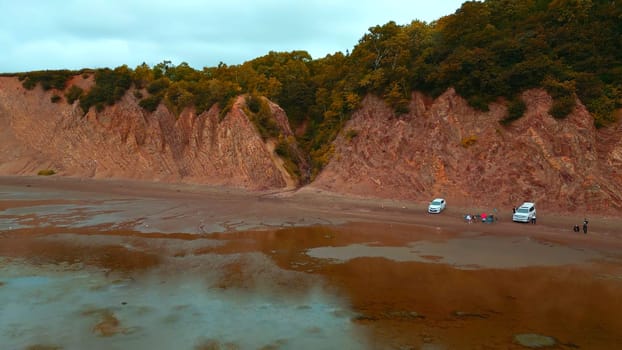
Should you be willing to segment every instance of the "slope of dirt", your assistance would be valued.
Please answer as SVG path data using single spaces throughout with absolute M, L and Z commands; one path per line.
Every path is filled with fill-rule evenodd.
M 420 94 L 413 94 L 409 115 L 395 116 L 389 107 L 377 98 L 367 97 L 336 141 L 334 158 L 311 186 L 316 189 L 362 196 L 373 196 L 420 201 L 427 201 L 437 196 L 445 196 L 451 204 L 467 207 L 502 207 L 507 209 L 526 201 L 535 201 L 541 209 L 557 212 L 619 214 L 622 209 L 622 125 L 618 124 L 606 130 L 597 130 L 593 125 L 593 119 L 581 103 L 566 119 L 558 120 L 547 114 L 553 100 L 541 90 L 529 90 L 522 95 L 528 107 L 525 116 L 506 127 L 497 122 L 505 116 L 505 107 L 501 104 L 492 104 L 489 112 L 478 112 L 469 107 L 467 103 L 451 89 L 434 101 Z

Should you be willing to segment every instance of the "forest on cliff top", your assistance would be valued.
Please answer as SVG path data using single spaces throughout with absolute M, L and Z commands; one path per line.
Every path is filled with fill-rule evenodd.
M 622 104 L 622 0 L 487 0 L 465 2 L 456 12 L 431 23 L 416 21 L 401 26 L 393 22 L 370 27 L 350 52 L 338 52 L 314 60 L 306 51 L 272 52 L 239 65 L 220 65 L 196 70 L 184 62 L 176 65 L 166 61 L 153 66 L 143 64 L 133 68 L 122 66 L 114 68 L 28 72 L 16 74 L 29 90 L 39 84 L 44 88 L 61 90 L 68 104 L 78 101 L 85 114 L 92 107 L 100 110 L 117 102 L 131 87 L 146 112 L 153 112 L 161 103 L 176 115 L 186 108 L 194 108 L 197 116 L 217 103 L 225 113 L 236 95 L 249 94 L 255 121 L 264 136 L 279 136 L 256 96 L 265 96 L 285 109 L 293 129 L 297 130 L 296 141 L 309 157 L 312 178 L 324 167 L 332 153 L 332 142 L 365 95 L 372 94 L 382 97 L 398 115 L 407 113 L 412 91 L 420 91 L 435 97 L 452 87 L 475 108 L 486 111 L 489 103 L 503 98 L 508 104 L 508 113 L 502 123 L 507 124 L 522 116 L 525 106 L 519 95 L 529 88 L 545 88 L 554 99 L 550 114 L 562 119 L 572 111 L 578 97 L 593 115 L 595 127 L 603 127 L 615 122 L 615 113 Z M 68 83 L 71 76 L 94 76 L 95 84 L 88 92 Z M 55 95 L 52 102 L 60 102 L 63 97 Z

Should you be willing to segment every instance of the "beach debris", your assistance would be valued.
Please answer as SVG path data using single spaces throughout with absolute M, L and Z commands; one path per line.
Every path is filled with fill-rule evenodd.
M 423 319 L 426 317 L 423 315 L 415 311 L 393 311 L 383 314 L 387 317 L 385 318 L 394 319 L 412 319 L 410 320 L 419 319 Z
M 379 319 L 377 317 L 368 315 L 361 315 L 363 314 L 353 317 L 353 321 L 357 322 L 374 321 L 378 321 Z
M 555 346 L 558 342 L 552 337 L 538 334 L 534 333 L 525 333 L 519 334 L 514 335 L 514 342 L 522 346 L 529 348 L 535 349 Z
M 461 318 L 480 318 L 485 319 L 489 317 L 489 315 L 484 313 L 478 313 L 459 311 L 454 311 L 453 314 L 453 316 Z

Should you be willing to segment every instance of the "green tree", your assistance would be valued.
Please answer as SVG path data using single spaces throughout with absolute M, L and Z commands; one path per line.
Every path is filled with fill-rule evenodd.
M 94 106 L 99 110 L 103 109 L 106 105 L 112 105 L 123 97 L 126 92 L 130 87 L 132 83 L 132 72 L 125 64 L 112 70 L 108 68 L 100 69 L 96 70 L 95 75 L 95 84 L 80 100 L 80 105 L 85 114 L 88 112 L 90 107 Z
M 154 80 L 154 73 L 150 67 L 145 63 L 143 62 L 141 65 L 137 66 L 134 70 L 133 78 L 133 82 L 136 88 L 141 89 L 145 87 Z

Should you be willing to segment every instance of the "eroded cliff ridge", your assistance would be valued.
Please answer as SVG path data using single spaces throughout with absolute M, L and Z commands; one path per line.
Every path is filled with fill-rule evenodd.
M 580 102 L 566 119 L 554 119 L 547 113 L 553 100 L 542 90 L 528 90 L 522 96 L 527 106 L 525 115 L 508 126 L 499 124 L 507 112 L 503 103 L 491 104 L 488 112 L 475 111 L 451 89 L 434 100 L 419 93 L 413 93 L 408 114 L 398 116 L 379 98 L 367 96 L 334 143 L 334 154 L 327 166 L 308 187 L 342 194 L 411 200 L 425 202 L 436 196 L 445 196 L 453 205 L 510 208 L 528 200 L 537 202 L 540 207 L 559 212 L 619 214 L 622 210 L 622 125 L 618 123 L 607 128 L 595 129 L 593 119 Z M 154 181 L 181 182 L 239 187 L 254 190 L 292 189 L 298 185 L 275 152 L 273 142 L 263 140 L 245 112 L 243 96 L 238 98 L 228 113 L 222 115 L 216 106 L 198 115 L 186 109 L 177 117 L 161 105 L 152 113 L 143 111 L 133 93 L 127 93 L 121 101 L 98 112 L 94 107 L 85 115 L 77 104 L 51 103 L 52 96 L 63 92 L 24 89 L 16 78 L 0 77 L 0 175 L 35 175 L 40 169 L 52 169 L 62 176 L 136 179 Z M 270 102 L 270 108 L 282 135 L 293 139 L 284 110 Z M 87 88 L 93 83 L 78 76 L 69 83 Z
M 491 105 L 489 112 L 479 112 L 468 106 L 467 102 L 450 89 L 434 101 L 418 93 L 413 93 L 408 114 L 397 116 L 379 99 L 369 96 L 363 101 L 362 108 L 355 113 L 335 142 L 335 152 L 332 160 L 311 186 L 319 189 L 357 195 L 427 201 L 437 196 L 445 196 L 451 203 L 469 207 L 477 206 L 487 208 L 503 206 L 505 210 L 526 201 L 536 201 L 540 207 L 560 212 L 619 214 L 622 210 L 622 129 L 620 123 L 605 129 L 595 129 L 593 119 L 581 103 L 566 119 L 558 120 L 547 114 L 553 100 L 542 90 L 527 90 L 522 97 L 528 107 L 524 116 L 509 126 L 503 126 L 498 122 L 505 117 L 506 107 L 500 103 Z
M 185 110 L 177 118 L 161 104 L 153 114 L 143 110 L 132 93 L 127 93 L 121 101 L 98 112 L 93 107 L 85 116 L 77 103 L 70 105 L 64 102 L 52 103 L 51 98 L 55 91 L 43 91 L 39 86 L 33 90 L 25 90 L 16 78 L 0 78 L 0 174 L 34 175 L 41 169 L 53 169 L 57 174 L 67 176 L 102 178 L 121 178 L 220 185 L 246 188 L 253 190 L 286 188 L 293 185 L 293 181 L 275 157 L 270 143 L 263 140 L 243 110 L 244 99 L 240 96 L 223 118 L 215 107 L 199 115 L 190 110 Z M 285 114 L 278 106 L 270 104 L 274 116 L 284 135 L 291 134 Z M 78 76 L 70 84 L 89 85 Z

